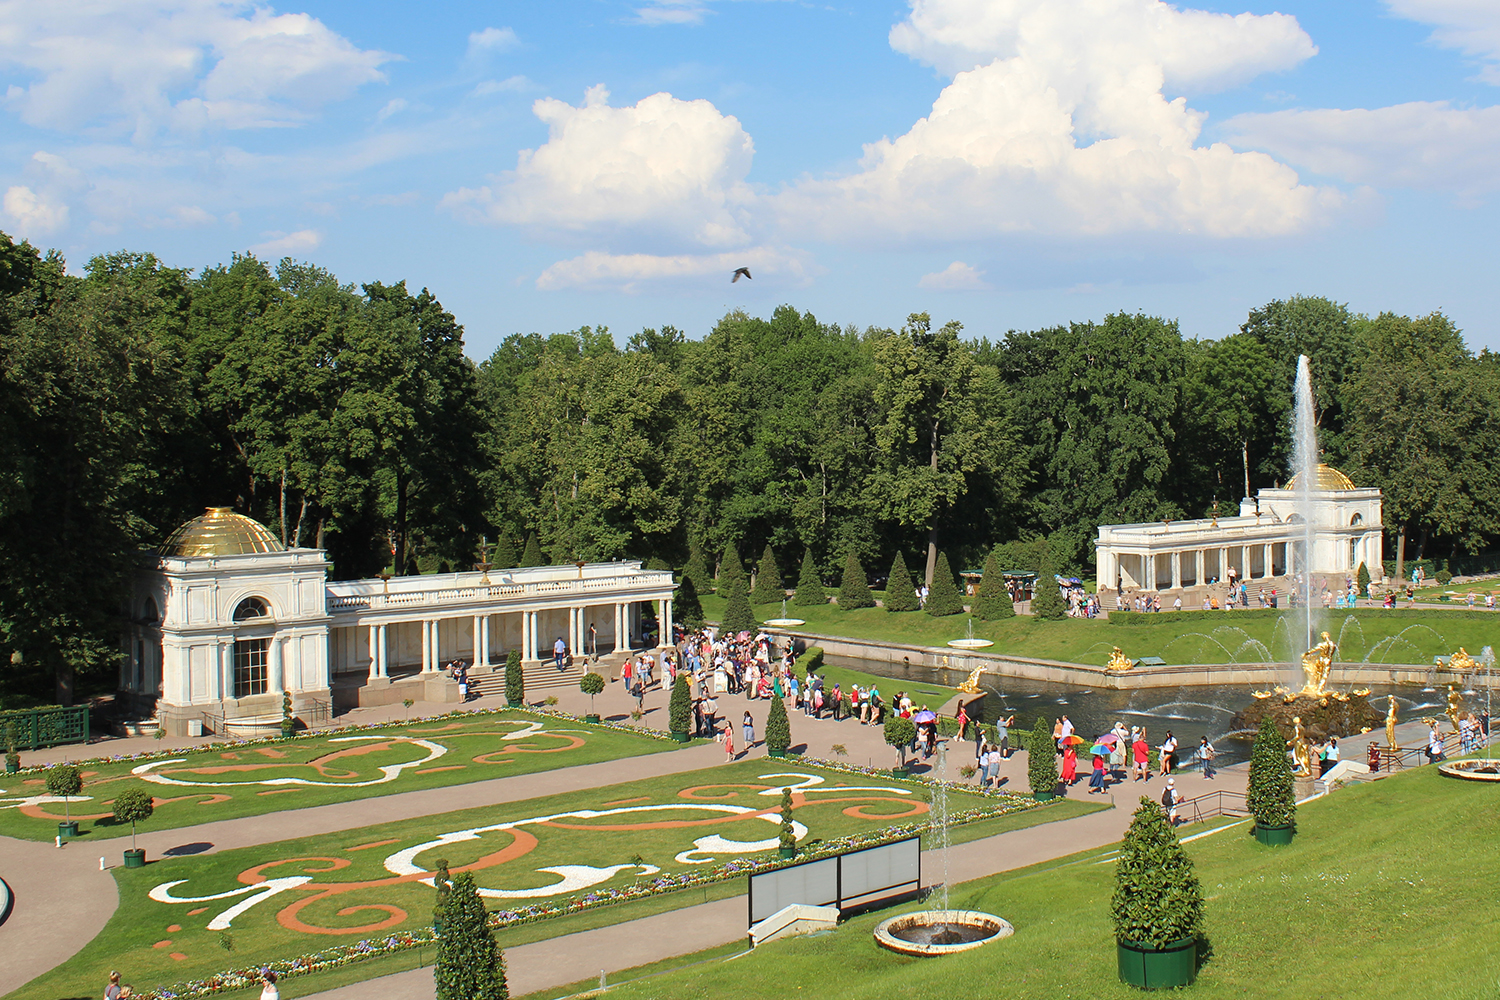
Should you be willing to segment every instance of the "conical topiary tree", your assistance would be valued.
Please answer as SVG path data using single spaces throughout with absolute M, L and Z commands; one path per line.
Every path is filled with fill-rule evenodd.
M 765 744 L 768 750 L 783 754 L 790 748 L 791 738 L 788 718 L 782 698 L 772 697 L 765 727 Z
M 503 954 L 497 945 L 487 919 L 488 915 L 478 893 L 472 872 L 461 872 L 453 879 L 447 892 L 440 894 L 435 923 L 441 923 L 435 966 L 436 1000 L 509 1000 Z
M 660 555 L 653 555 L 643 564 L 643 569 L 653 571 L 670 571 L 671 567 Z
M 1033 616 L 1040 620 L 1063 620 L 1066 616 L 1066 605 L 1063 600 L 1056 579 L 1056 571 L 1049 550 L 1044 550 L 1042 562 L 1035 585 L 1031 607 Z
M 709 573 L 700 547 L 695 545 L 691 550 L 689 558 L 681 572 L 681 577 L 683 581 L 691 580 L 695 586 L 696 594 L 701 594 L 713 591 L 714 581 Z
M 904 612 L 918 610 L 919 606 L 913 582 L 902 555 L 898 550 L 894 558 L 888 578 L 883 606 L 888 612 Z
M 680 673 L 674 682 L 669 701 L 669 728 L 672 733 L 685 734 L 690 731 L 692 720 L 692 698 L 688 678 L 685 673 Z
M 963 613 L 964 609 L 963 598 L 955 583 L 946 554 L 940 552 L 937 559 L 932 584 L 930 588 L 925 609 L 930 616 L 938 617 Z
M 806 549 L 804 554 L 793 602 L 796 606 L 815 606 L 827 604 L 827 596 L 824 591 L 822 581 L 810 549 Z
M 512 649 L 507 654 L 505 663 L 504 686 L 505 697 L 508 704 L 512 706 L 519 706 L 524 704 L 525 691 L 521 652 L 517 649 Z
M 1056 750 L 1046 718 L 1038 715 L 1036 724 L 1028 739 L 1028 779 L 1033 794 L 1049 796 L 1055 794 L 1059 778 Z
M 1362 561 L 1358 567 L 1356 580 L 1359 596 L 1369 598 L 1369 587 L 1371 580 L 1371 575 L 1366 564 Z
M 443 920 L 446 915 L 446 898 L 451 889 L 451 876 L 449 870 L 449 864 L 446 858 L 435 859 L 434 884 L 436 891 L 436 898 L 433 913 L 432 923 L 434 930 L 441 933 Z
M 785 590 L 771 546 L 768 543 L 758 564 L 754 589 L 750 599 L 753 604 L 766 604 L 782 601 L 785 597 Z
M 726 549 L 721 560 L 717 582 L 717 589 L 722 592 L 731 580 L 736 579 L 744 580 L 745 576 L 743 566 L 734 545 L 730 544 Z
M 723 584 L 721 591 L 725 597 L 725 608 L 720 625 L 723 631 L 733 633 L 744 631 L 753 631 L 759 627 L 747 597 L 745 581 L 742 575 L 737 577 L 733 577 Z
M 973 611 L 974 616 L 986 620 L 998 620 L 1015 616 L 1014 606 L 997 560 L 994 556 L 990 555 L 986 559 L 979 593 L 974 604 Z
M 685 575 L 675 592 L 673 609 L 674 617 L 690 630 L 696 630 L 702 627 L 704 620 L 704 615 L 697 587 L 693 578 Z
M 1202 932 L 1203 898 L 1192 862 L 1169 824 L 1162 806 L 1142 796 L 1121 846 L 1116 868 L 1112 912 L 1116 940 L 1159 949 L 1189 939 L 1196 939 Z
M 535 533 L 528 536 L 520 562 L 520 567 L 533 567 L 547 565 L 547 562 L 543 555 Z
M 1272 718 L 1264 717 L 1253 745 L 1246 794 L 1247 808 L 1255 818 L 1257 829 L 1263 828 L 1284 829 L 1293 826 L 1296 808 L 1292 770 L 1286 751 L 1286 742 Z
M 839 608 L 843 611 L 874 606 L 874 600 L 868 585 L 868 579 L 855 551 L 851 548 L 847 554 L 838 599 Z
M 517 567 L 518 557 L 514 543 L 508 531 L 502 531 L 497 540 L 495 547 L 490 553 L 491 568 L 500 569 L 505 569 Z

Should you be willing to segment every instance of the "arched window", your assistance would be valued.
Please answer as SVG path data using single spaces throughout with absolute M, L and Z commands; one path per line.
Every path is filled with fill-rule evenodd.
M 233 621 L 238 622 L 250 621 L 269 617 L 270 611 L 266 602 L 259 597 L 248 597 L 241 601 L 233 613 Z
M 152 596 L 148 596 L 144 603 L 142 619 L 145 623 L 154 623 L 160 621 L 160 615 L 157 604 Z
M 1352 517 L 1350 524 L 1352 526 L 1356 526 L 1361 525 L 1363 521 L 1362 514 L 1356 512 Z

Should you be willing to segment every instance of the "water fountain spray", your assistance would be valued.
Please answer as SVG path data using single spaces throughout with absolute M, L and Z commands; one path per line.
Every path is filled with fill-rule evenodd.
M 943 879 L 941 885 L 941 910 L 945 911 L 949 910 L 949 852 L 950 842 L 947 791 L 947 743 L 940 743 L 938 750 L 938 779 L 933 785 L 932 822 L 937 834 L 937 845 L 941 852 L 943 868 Z
M 1302 527 L 1302 549 L 1298 567 L 1303 579 L 1301 599 L 1303 604 L 1305 633 L 1305 649 L 1312 647 L 1314 632 L 1313 579 L 1315 532 L 1312 494 L 1317 487 L 1317 468 L 1319 460 L 1315 407 L 1308 356 L 1299 355 L 1295 385 L 1292 454 L 1292 472 L 1296 480 L 1295 505 Z

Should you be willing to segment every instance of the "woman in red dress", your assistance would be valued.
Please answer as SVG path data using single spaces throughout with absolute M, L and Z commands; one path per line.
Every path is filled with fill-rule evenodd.
M 1064 784 L 1070 786 L 1077 781 L 1077 754 L 1074 745 L 1069 743 L 1064 750 L 1061 779 Z

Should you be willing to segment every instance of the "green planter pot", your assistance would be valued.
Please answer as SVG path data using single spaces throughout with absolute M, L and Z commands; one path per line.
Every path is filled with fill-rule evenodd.
M 1120 980 L 1126 984 L 1145 989 L 1163 989 L 1184 986 L 1193 982 L 1197 972 L 1196 938 L 1189 938 L 1167 944 L 1164 948 L 1157 949 L 1147 945 L 1117 940 L 1117 961 Z
M 1295 829 L 1291 826 L 1264 826 L 1256 824 L 1254 833 L 1257 841 L 1266 846 L 1286 846 L 1292 842 Z
M 671 731 L 671 737 L 679 743 L 685 743 L 689 742 L 691 738 L 689 733 L 684 731 Z
M 506 705 L 509 708 L 522 708 L 526 707 L 524 701 L 513 701 L 507 698 Z
M 58 822 L 58 833 L 64 840 L 79 837 L 78 825 L 78 821 Z
M 796 847 L 778 847 L 778 854 L 780 859 L 791 859 L 795 857 L 796 853 Z
M 289 739 L 293 738 L 294 732 L 293 728 L 285 726 L 283 726 L 281 730 L 281 739 Z
M 596 714 L 586 714 L 583 720 L 587 723 L 599 723 L 601 719 L 600 715 Z
M 788 752 L 786 749 L 780 749 L 768 748 L 768 755 L 773 758 L 781 759 L 786 757 Z
M 18 773 L 20 770 L 20 765 L 19 761 L 15 761 L 8 759 L 6 761 L 6 773 Z
M 909 769 L 903 766 L 899 766 L 891 769 L 891 776 L 898 779 L 911 777 Z
M 1049 801 L 1055 798 L 1056 796 L 1055 792 L 1049 791 L 1033 791 L 1033 796 L 1036 801 Z
M 144 849 L 129 849 L 124 851 L 124 868 L 142 868 L 146 865 Z

